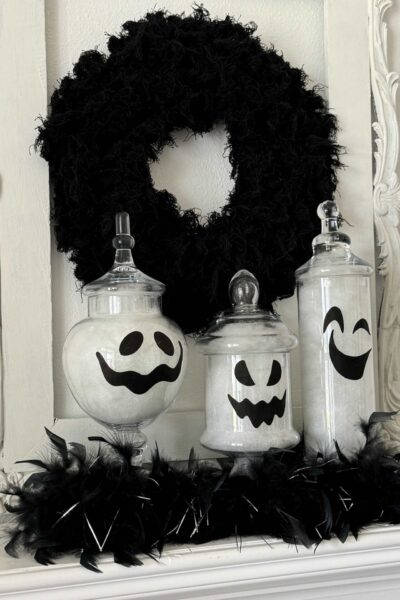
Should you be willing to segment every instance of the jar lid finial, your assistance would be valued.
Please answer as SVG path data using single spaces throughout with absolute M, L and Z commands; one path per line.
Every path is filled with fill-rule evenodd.
M 351 241 L 348 235 L 342 231 L 340 229 L 344 220 L 337 204 L 330 199 L 319 204 L 317 210 L 317 214 L 321 221 L 321 233 L 315 237 L 312 244 L 315 251 L 327 251 L 332 247 L 341 245 L 345 248 L 349 247 Z
M 164 284 L 148 276 L 135 266 L 132 254 L 132 250 L 135 245 L 135 241 L 130 232 L 130 217 L 128 212 L 122 211 L 115 214 L 115 235 L 112 241 L 115 252 L 114 262 L 111 269 L 98 279 L 88 284 L 84 288 L 84 292 L 87 296 L 91 296 L 101 294 L 113 295 L 146 294 L 158 297 L 164 292 L 165 288 Z
M 229 295 L 234 311 L 254 309 L 258 308 L 259 292 L 259 284 L 257 278 L 252 273 L 245 269 L 241 269 L 232 278 L 229 284 Z

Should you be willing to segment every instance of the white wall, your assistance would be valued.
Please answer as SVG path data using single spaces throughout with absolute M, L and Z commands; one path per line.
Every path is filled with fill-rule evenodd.
M 50 95 L 60 79 L 67 73 L 82 51 L 96 47 L 106 50 L 106 33 L 116 33 L 124 21 L 137 19 L 155 7 L 165 7 L 172 12 L 190 12 L 192 2 L 188 0 L 170 0 L 157 4 L 149 0 L 46 0 L 46 24 L 48 91 Z M 325 84 L 323 34 L 323 1 L 317 0 L 208 0 L 205 4 L 212 16 L 221 17 L 229 14 L 245 22 L 255 21 L 258 26 L 258 33 L 265 44 L 274 44 L 294 66 L 303 67 L 310 77 L 310 84 Z M 226 137 L 222 127 L 201 138 L 186 140 L 186 131 L 177 135 L 177 149 L 167 149 L 162 153 L 159 164 L 154 165 L 152 171 L 156 187 L 165 188 L 175 194 L 182 208 L 198 207 L 204 214 L 223 205 L 232 185 L 228 160 L 224 154 Z M 53 297 L 54 367 L 56 416 L 61 417 L 83 416 L 66 387 L 61 365 L 61 353 L 63 341 L 69 328 L 87 312 L 66 257 L 53 250 Z M 190 359 L 191 363 L 186 383 L 173 410 L 183 410 L 200 407 L 204 403 L 202 358 L 192 352 Z M 278 308 L 289 327 L 296 331 L 297 310 L 295 300 L 281 302 Z M 299 407 L 300 402 L 297 381 L 297 357 L 294 357 L 294 404 Z M 294 414 L 300 420 L 298 408 Z

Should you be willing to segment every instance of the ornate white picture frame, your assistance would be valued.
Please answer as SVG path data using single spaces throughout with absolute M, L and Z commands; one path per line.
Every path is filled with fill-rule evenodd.
M 0 144 L 0 237 L 2 356 L 0 373 L 2 398 L 1 425 L 3 447 L 0 482 L 22 478 L 14 464 L 17 459 L 31 458 L 42 442 L 44 425 L 71 439 L 93 433 L 93 424 L 87 419 L 55 419 L 53 389 L 52 293 L 48 177 L 42 161 L 33 151 L 20 152 L 35 140 L 31 116 L 47 112 L 45 22 L 45 0 L 24 0 L 22 9 L 19 0 L 3 0 L 0 4 L 0 56 L 2 77 L 0 131 L 7 144 Z M 317 550 L 289 547 L 283 541 L 274 541 L 272 546 L 263 539 L 245 539 L 240 553 L 234 541 L 224 540 L 193 548 L 168 549 L 160 565 L 148 559 L 140 569 L 126 569 L 105 558 L 101 566 L 104 573 L 96 575 L 79 567 L 74 560 L 67 558 L 57 566 L 33 568 L 31 558 L 15 559 L 2 557 L 0 595 L 25 598 L 113 598 L 204 598 L 219 600 L 226 597 L 299 599 L 324 598 L 397 598 L 400 588 L 398 561 L 400 546 L 400 526 L 370 527 L 357 542 L 348 541 L 343 547 L 338 540 L 325 541 Z M 392 72 L 387 53 L 389 31 L 385 22 L 394 0 L 320 0 L 324 2 L 326 65 L 330 105 L 339 117 L 342 130 L 338 141 L 347 148 L 347 170 L 341 173 L 338 197 L 343 214 L 358 227 L 350 231 L 356 251 L 380 269 L 376 282 L 378 349 L 377 380 L 382 411 L 400 409 L 400 187 L 396 172 L 399 149 L 399 127 L 395 102 L 399 75 Z M 186 449 L 185 431 L 198 438 L 203 426 L 203 415 L 195 411 L 170 414 L 156 437 L 177 457 Z M 386 427 L 387 436 L 400 445 L 400 420 L 395 420 Z M 375 258 L 374 229 L 379 256 Z M 179 433 L 168 438 L 167 428 Z M 373 143 L 376 164 L 373 170 Z

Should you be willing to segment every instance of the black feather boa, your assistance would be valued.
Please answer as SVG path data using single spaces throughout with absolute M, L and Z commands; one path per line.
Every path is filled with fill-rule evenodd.
M 335 169 L 339 166 L 339 149 L 335 142 L 336 122 L 317 89 L 306 89 L 306 73 L 290 66 L 274 48 L 265 48 L 254 34 L 255 25 L 243 26 L 230 17 L 212 21 L 205 10 L 198 7 L 189 18 L 155 11 L 139 21 L 125 23 L 120 34 L 109 37 L 107 56 L 95 50 L 82 53 L 69 76 L 64 77 L 52 96 L 50 114 L 39 129 L 37 144 L 49 165 L 54 194 L 53 217 L 59 251 L 71 253 L 77 279 L 86 283 L 102 275 L 113 263 L 112 239 L 115 213 L 124 210 L 130 214 L 136 241 L 135 260 L 141 269 L 167 284 L 163 310 L 187 332 L 198 331 L 226 304 L 226 290 L 232 274 L 244 267 L 252 271 L 261 283 L 261 303 L 267 307 L 277 298 L 293 294 L 295 269 L 308 259 L 311 239 L 317 231 L 316 206 L 322 201 L 331 198 L 336 185 Z M 195 134 L 209 133 L 217 122 L 224 122 L 227 131 L 229 155 L 235 186 L 223 210 L 209 214 L 205 225 L 196 210 L 182 211 L 172 193 L 154 189 L 149 163 L 157 160 L 164 145 L 174 145 L 174 131 L 187 128 Z
M 335 457 L 318 456 L 305 458 L 302 444 L 290 451 L 272 451 L 252 462 L 250 472 L 244 473 L 234 468 L 230 460 L 208 462 L 198 461 L 191 454 L 187 465 L 181 468 L 161 458 L 157 450 L 148 469 L 131 465 L 136 451 L 134 446 L 102 438 L 90 438 L 101 442 L 97 456 L 88 456 L 84 446 L 72 443 L 68 446 L 63 439 L 48 431 L 53 451 L 50 461 L 28 461 L 44 470 L 33 474 L 23 483 L 2 491 L 15 496 L 6 507 L 15 517 L 6 551 L 15 558 L 21 550 L 33 552 L 36 560 L 43 564 L 51 564 L 53 559 L 65 553 L 77 553 L 84 567 L 97 571 L 96 557 L 102 552 L 112 552 L 116 562 L 126 565 L 140 564 L 139 554 L 159 557 L 166 543 L 200 543 L 232 536 L 259 535 L 281 538 L 290 543 L 309 546 L 336 536 L 344 543 L 350 533 L 356 538 L 361 528 L 375 522 L 400 523 L 400 474 L 398 457 L 391 456 L 379 442 L 370 440 L 356 458 L 347 459 L 338 448 Z

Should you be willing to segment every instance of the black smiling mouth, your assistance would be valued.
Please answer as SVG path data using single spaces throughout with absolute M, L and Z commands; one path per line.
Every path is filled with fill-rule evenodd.
M 329 345 L 329 353 L 332 364 L 338 373 L 344 377 L 351 380 L 358 380 L 362 378 L 371 349 L 370 349 L 364 354 L 357 356 L 350 356 L 343 353 L 336 346 L 334 339 L 334 331 L 332 331 L 330 336 Z
M 183 358 L 183 349 L 181 343 L 179 342 L 180 355 L 177 363 L 175 367 L 170 367 L 165 364 L 160 364 L 148 374 L 144 375 L 134 371 L 128 371 L 118 372 L 113 370 L 107 363 L 100 352 L 96 352 L 96 356 L 98 360 L 104 377 L 109 384 L 113 386 L 124 386 L 129 389 L 132 393 L 139 395 L 144 394 L 155 385 L 160 382 L 175 382 L 181 373 Z
M 228 398 L 232 406 L 238 417 L 242 419 L 248 417 L 254 428 L 258 428 L 262 423 L 271 424 L 275 416 L 281 418 L 285 412 L 286 398 L 286 390 L 281 399 L 274 395 L 269 403 L 263 400 L 255 404 L 246 398 L 242 401 L 237 401 L 228 393 Z

